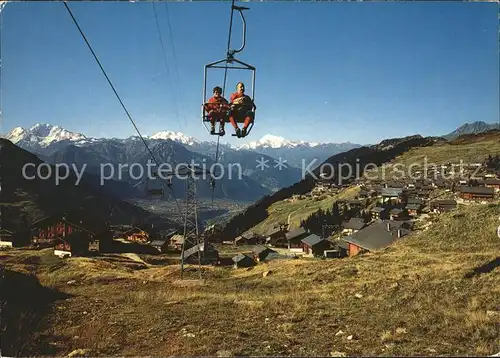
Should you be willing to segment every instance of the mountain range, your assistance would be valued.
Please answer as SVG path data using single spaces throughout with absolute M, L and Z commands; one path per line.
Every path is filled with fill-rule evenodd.
M 215 191 L 215 197 L 247 201 L 254 201 L 283 187 L 291 185 L 301 179 L 300 167 L 302 158 L 306 165 L 315 159 L 318 165 L 331 155 L 360 145 L 349 143 L 338 144 L 330 143 L 325 144 L 289 141 L 284 138 L 266 135 L 260 141 L 233 147 L 227 143 L 219 146 L 218 161 L 226 172 Z M 38 123 L 29 129 L 17 127 L 6 135 L 6 139 L 38 156 L 42 160 L 51 164 L 64 163 L 75 166 L 80 171 L 85 165 L 85 171 L 97 177 L 101 174 L 101 165 L 114 168 L 113 184 L 107 189 L 123 198 L 142 196 L 147 187 L 158 186 L 158 183 L 151 183 L 134 177 L 130 170 L 118 172 L 118 164 L 130 166 L 135 163 L 145 166 L 150 156 L 139 136 L 133 136 L 125 139 L 111 138 L 92 138 L 54 125 Z M 209 167 L 215 163 L 216 143 L 198 140 L 179 132 L 162 131 L 145 138 L 156 160 L 162 163 L 169 163 L 173 166 L 178 163 L 188 163 L 192 161 Z M 202 185 L 199 194 L 202 198 L 212 196 L 212 189 L 207 185 Z
M 28 129 L 17 127 L 4 137 L 20 147 L 36 155 L 42 160 L 51 164 L 64 163 L 73 165 L 80 170 L 85 167 L 89 182 L 100 189 L 115 195 L 122 199 L 143 197 L 148 188 L 161 187 L 162 183 L 137 178 L 137 174 L 130 170 L 130 166 L 135 163 L 145 166 L 151 157 L 140 137 L 134 136 L 125 139 L 113 138 L 92 138 L 54 125 L 38 123 Z M 221 179 L 216 182 L 214 197 L 250 202 L 302 180 L 302 168 L 314 163 L 310 167 L 315 167 L 334 155 L 362 147 L 361 145 L 348 142 L 342 143 L 318 143 L 286 140 L 285 138 L 268 134 L 258 140 L 233 147 L 227 143 L 219 146 L 218 161 L 226 172 Z M 162 131 L 145 138 L 156 159 L 161 163 L 168 163 L 174 166 L 178 163 L 189 163 L 193 161 L 208 168 L 215 163 L 216 143 L 198 140 L 180 132 Z M 449 140 L 463 134 L 480 133 L 499 126 L 482 122 L 466 123 L 454 131 L 441 137 Z M 104 186 L 99 184 L 101 165 L 106 165 L 114 170 L 110 179 Z M 212 197 L 212 190 L 207 183 L 199 186 L 199 197 Z M 173 189 L 176 193 L 182 184 L 174 180 Z M 118 170 L 119 164 L 128 165 L 129 169 Z
M 500 123 L 487 123 L 483 121 L 478 121 L 471 123 L 467 123 L 461 126 L 452 132 L 447 134 L 442 137 L 448 140 L 452 140 L 462 135 L 467 134 L 477 134 L 485 132 L 491 130 L 496 129 L 500 129 Z

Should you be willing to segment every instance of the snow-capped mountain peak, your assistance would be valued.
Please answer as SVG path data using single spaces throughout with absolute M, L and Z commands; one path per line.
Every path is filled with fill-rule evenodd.
M 320 143 L 314 143 L 303 141 L 295 141 L 287 140 L 283 137 L 267 134 L 257 141 L 253 141 L 236 147 L 236 149 L 245 149 L 250 150 L 260 148 L 275 148 L 273 149 L 282 148 L 294 148 L 298 146 L 313 147 L 317 146 Z
M 198 140 L 193 137 L 184 135 L 184 134 L 180 132 L 166 131 L 161 131 L 157 133 L 148 138 L 153 139 L 161 139 L 163 140 L 170 139 L 173 141 L 188 145 L 192 145 L 199 142 L 198 141 Z
M 42 147 L 45 147 L 53 143 L 66 140 L 71 141 L 78 141 L 86 138 L 84 135 L 66 130 L 60 127 L 44 123 L 37 123 L 29 129 L 18 127 L 16 127 L 5 137 L 15 144 L 24 141 L 36 143 Z

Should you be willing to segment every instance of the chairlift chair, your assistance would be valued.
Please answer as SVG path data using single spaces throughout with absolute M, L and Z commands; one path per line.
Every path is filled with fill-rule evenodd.
M 164 197 L 164 185 L 161 178 L 158 178 L 158 173 L 154 172 L 152 173 L 153 179 L 147 178 L 146 181 L 146 187 L 147 195 L 149 199 L 160 199 Z
M 211 133 L 210 129 L 207 123 L 210 123 L 210 119 L 206 110 L 208 103 L 207 79 L 209 70 L 224 69 L 251 71 L 252 73 L 251 90 L 249 96 L 254 103 L 255 95 L 255 78 L 256 68 L 253 66 L 239 60 L 234 57 L 235 54 L 241 52 L 245 46 L 246 42 L 246 22 L 242 12 L 244 10 L 248 10 L 248 8 L 236 6 L 232 5 L 232 9 L 238 11 L 243 22 L 243 39 L 241 47 L 237 50 L 229 49 L 225 58 L 205 65 L 204 71 L 203 103 L 201 107 L 202 115 L 202 123 L 211 135 L 221 135 L 220 132 Z M 252 118 L 252 122 L 247 129 L 247 135 L 250 133 L 255 121 L 255 108 L 252 106 L 250 110 Z M 224 117 L 225 124 L 229 122 L 229 105 L 221 105 L 223 111 L 227 111 Z M 244 123 L 244 118 L 234 118 L 237 123 Z M 225 97 L 225 92 L 221 94 Z M 231 135 L 236 136 L 236 133 Z

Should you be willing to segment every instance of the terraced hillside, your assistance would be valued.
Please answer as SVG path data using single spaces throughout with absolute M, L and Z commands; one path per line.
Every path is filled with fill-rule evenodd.
M 357 187 L 353 187 L 340 191 L 338 194 L 330 196 L 325 196 L 322 200 L 318 200 L 309 197 L 296 201 L 290 201 L 286 200 L 277 202 L 271 205 L 268 210 L 268 217 L 250 230 L 253 232 L 263 235 L 273 228 L 281 222 L 285 222 L 289 224 L 291 228 L 296 228 L 300 226 L 300 221 L 320 209 L 325 210 L 331 209 L 334 202 L 341 199 L 351 199 L 356 197 L 360 189 Z
M 495 130 L 484 133 L 465 135 L 457 138 L 449 142 L 438 142 L 431 146 L 414 148 L 398 156 L 388 163 L 380 167 L 375 171 L 368 171 L 369 177 L 385 179 L 390 179 L 396 174 L 401 178 L 401 172 L 407 174 L 413 165 L 413 171 L 418 170 L 422 171 L 425 166 L 430 170 L 436 165 L 444 165 L 450 163 L 456 164 L 471 165 L 477 163 L 482 163 L 489 155 L 494 156 L 500 154 L 500 130 Z M 461 169 L 457 166 L 455 170 Z
M 357 148 L 331 157 L 315 169 L 312 173 L 308 173 L 303 180 L 289 187 L 282 189 L 275 193 L 265 197 L 249 207 L 243 212 L 233 217 L 225 226 L 222 234 L 225 239 L 229 240 L 259 224 L 269 216 L 268 209 L 273 204 L 290 198 L 294 195 L 306 194 L 312 190 L 320 173 L 324 173 L 332 178 L 335 182 L 341 182 L 340 178 L 347 178 L 350 170 L 343 164 L 349 164 L 353 174 L 357 167 L 362 168 L 369 164 L 374 164 L 379 166 L 392 160 L 398 156 L 412 148 L 430 146 L 443 140 L 439 138 L 424 138 L 419 135 L 385 140 L 376 145 L 368 147 Z
M 406 356 L 410 355 L 455 356 L 491 355 L 500 351 L 500 261 L 496 228 L 499 224 L 500 206 L 469 205 L 459 209 L 461 216 L 451 213 L 439 215 L 427 231 L 413 233 L 383 251 L 343 259 L 329 260 L 302 259 L 273 261 L 248 269 L 206 268 L 204 281 L 190 280 L 179 282 L 179 266 L 153 266 L 122 257 L 76 258 L 60 261 L 46 251 L 16 250 L 0 252 L 1 265 L 7 270 L 2 281 L 2 331 L 2 351 L 5 355 L 42 356 L 63 356 L 70 353 L 89 356 L 252 355 L 326 356 L 377 355 Z
M 424 164 L 428 163 L 429 171 L 433 166 L 429 164 L 440 165 L 450 163 L 460 164 L 461 160 L 464 165 L 476 163 L 481 163 L 490 155 L 494 156 L 500 154 L 500 131 L 491 131 L 487 133 L 465 135 L 450 142 L 446 141 L 438 141 L 430 145 L 412 147 L 398 155 L 388 162 L 381 165 L 375 170 L 367 170 L 366 174 L 368 178 L 380 179 L 389 181 L 397 175 L 401 178 L 400 174 L 395 171 L 413 167 L 423 172 Z M 263 234 L 280 222 L 287 222 L 289 214 L 291 227 L 296 227 L 300 224 L 300 220 L 320 209 L 330 208 L 333 202 L 340 199 L 349 199 L 355 197 L 357 193 L 355 188 L 342 191 L 336 195 L 327 197 L 322 200 L 307 199 L 291 202 L 286 199 L 274 202 L 266 210 L 266 215 L 249 230 Z

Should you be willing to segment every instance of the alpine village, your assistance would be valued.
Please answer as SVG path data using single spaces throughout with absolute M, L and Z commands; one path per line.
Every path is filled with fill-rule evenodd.
M 497 348 L 499 328 L 498 226 L 500 222 L 500 132 L 495 129 L 480 133 L 466 134 L 450 139 L 415 136 L 386 140 L 374 146 L 351 149 L 328 158 L 324 163 L 376 163 L 380 166 L 339 183 L 339 174 L 319 172 L 244 207 L 223 222 L 208 220 L 200 225 L 199 241 L 184 240 L 184 230 L 166 217 L 157 222 L 133 204 L 89 193 L 89 187 L 58 186 L 26 180 L 14 173 L 34 156 L 6 139 L 2 139 L 2 225 L 0 238 L 2 271 L 2 351 L 14 355 L 137 355 L 147 349 L 148 354 L 277 355 L 313 354 L 323 355 L 390 354 L 486 354 Z M 397 176 L 396 166 L 423 161 L 423 157 L 429 162 L 402 178 Z

